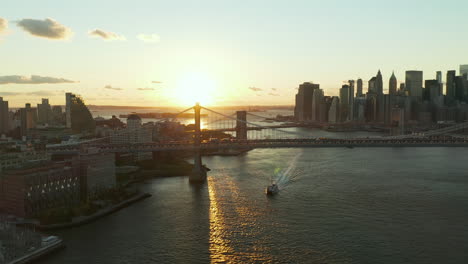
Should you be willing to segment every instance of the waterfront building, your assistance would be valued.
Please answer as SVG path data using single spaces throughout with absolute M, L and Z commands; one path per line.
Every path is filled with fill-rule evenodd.
M 26 150 L 26 151 L 6 153 L 0 155 L 0 173 L 6 169 L 14 168 L 18 168 L 29 161 L 50 161 L 50 155 L 43 151 Z
M 405 116 L 405 110 L 401 108 L 397 107 L 391 109 L 391 128 L 392 126 L 391 133 L 393 135 L 401 135 L 405 134 L 405 119 L 404 114 Z
M 298 121 L 310 121 L 312 118 L 312 109 L 313 93 L 315 89 L 320 89 L 319 84 L 314 84 L 309 82 L 305 82 L 299 86 L 299 90 L 296 96 L 295 113 L 295 119 Z
M 38 124 L 43 124 L 41 125 L 48 124 L 49 124 L 52 119 L 52 110 L 48 99 L 43 98 L 41 104 L 37 104 L 37 110 L 38 118 L 37 120 Z
M 423 79 L 423 72 L 421 71 L 416 71 L 412 70 L 414 71 L 406 71 L 406 75 L 405 84 L 410 96 L 415 97 L 419 99 L 422 99 Z
M 366 98 L 364 97 L 356 97 L 354 101 L 355 109 L 355 120 L 361 123 L 364 122 L 365 122 L 365 116 L 366 102 Z
M 10 119 L 9 110 L 8 101 L 4 101 L 2 97 L 0 97 L 0 136 L 9 132 L 10 130 Z
M 121 144 L 147 143 L 152 142 L 153 134 L 152 136 L 153 127 L 143 127 L 141 118 L 137 114 L 132 114 L 127 117 L 127 128 L 119 130 L 115 130 L 112 134 L 110 138 L 110 143 Z M 135 160 L 143 160 L 152 159 L 152 152 L 137 152 L 133 154 Z
M 348 85 L 343 85 L 341 89 L 340 90 L 340 122 L 344 122 L 344 121 L 348 120 L 349 112 L 349 106 L 350 90 L 350 86 Z
M 92 198 L 101 193 L 102 191 L 116 187 L 116 182 L 115 155 L 111 153 L 99 153 L 98 149 L 91 148 L 80 154 L 79 157 L 79 162 L 80 170 L 79 170 L 81 182 L 81 197 Z
M 455 99 L 459 101 L 460 102 L 464 102 L 468 101 L 468 82 L 464 76 L 456 76 L 454 80 Z
M 425 88 L 427 96 L 427 100 L 431 102 L 436 103 L 439 97 L 440 96 L 441 96 L 440 84 L 438 80 L 426 80 L 425 83 Z
M 389 94 L 392 95 L 392 96 L 397 94 L 397 79 L 395 75 L 394 76 L 394 72 L 393 71 L 389 81 Z
M 37 217 L 47 210 L 64 206 L 68 207 L 77 205 L 80 200 L 80 182 L 79 175 L 74 171 L 73 166 L 70 162 L 29 162 L 24 164 L 19 168 L 11 169 L 4 171 L 0 180 L 0 208 L 3 212 L 21 217 Z
M 338 97 L 334 96 L 331 100 L 331 103 L 328 114 L 328 121 L 331 125 L 332 124 L 340 122 L 340 108 L 340 100 Z
M 361 78 L 360 77 L 357 81 L 357 90 L 356 97 L 362 97 L 363 95 L 363 82 Z
M 324 93 L 322 89 L 314 89 L 312 104 L 312 116 L 311 121 L 316 122 L 320 122 L 321 112 L 320 112 L 324 97 Z

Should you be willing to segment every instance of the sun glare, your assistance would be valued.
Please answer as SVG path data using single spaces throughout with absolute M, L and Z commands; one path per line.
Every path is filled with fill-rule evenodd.
M 177 82 L 174 96 L 180 105 L 193 105 L 197 102 L 203 105 L 208 105 L 213 103 L 214 95 L 216 91 L 216 83 L 214 79 L 209 75 L 204 73 L 198 72 L 191 72 L 181 76 Z

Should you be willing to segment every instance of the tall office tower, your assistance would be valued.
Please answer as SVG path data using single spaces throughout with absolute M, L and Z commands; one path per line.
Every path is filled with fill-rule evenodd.
M 363 82 L 361 78 L 360 77 L 357 81 L 357 91 L 356 96 L 358 97 L 362 97 L 363 95 Z
M 335 96 L 332 99 L 328 114 L 328 122 L 331 123 L 337 123 L 339 122 L 340 114 L 339 108 L 340 102 L 339 98 Z
M 394 72 L 392 72 L 392 75 L 389 81 L 389 95 L 393 95 L 392 96 L 397 94 L 397 80 L 395 74 L 394 76 Z
M 350 86 L 348 85 L 343 85 L 341 89 L 340 90 L 340 122 L 342 122 L 348 120 L 349 112 L 349 104 Z
M 376 78 L 375 76 L 371 78 L 368 82 L 368 94 L 371 94 L 376 93 L 376 87 L 375 89 L 376 85 Z
M 64 121 L 62 110 L 62 107 L 60 106 L 53 106 L 52 109 L 52 123 L 54 123 L 56 125 L 62 125 Z
M 66 105 L 65 109 L 66 115 L 66 126 L 67 128 L 71 128 L 72 126 L 72 120 L 71 111 L 72 101 L 75 96 L 74 94 L 70 93 L 66 93 Z
M 460 65 L 460 76 L 464 76 L 466 81 L 467 79 L 468 81 L 468 64 L 464 64 L 466 65 Z
M 52 110 L 48 99 L 43 98 L 41 104 L 37 104 L 38 119 L 38 123 L 41 124 L 49 124 L 52 118 Z
M 465 102 L 467 101 L 468 93 L 468 82 L 464 76 L 456 76 L 454 80 L 455 99 L 461 102 Z
M 34 128 L 36 127 L 37 117 L 37 113 L 36 108 L 31 108 L 31 104 L 30 103 L 26 103 L 24 108 L 20 108 L 20 127 L 21 135 L 24 136 L 28 134 L 29 129 Z
M 296 120 L 301 121 L 310 121 L 312 117 L 312 105 L 313 93 L 315 89 L 320 89 L 319 84 L 314 84 L 309 82 L 305 82 L 299 86 L 298 94 L 296 95 L 295 118 Z
M 437 71 L 436 74 L 436 80 L 438 81 L 439 85 L 440 94 L 442 95 L 443 93 L 443 84 L 442 73 L 441 71 Z
M 323 103 L 324 93 L 322 89 L 315 89 L 313 93 L 312 110 L 312 114 L 311 121 L 316 122 L 320 122 L 324 120 L 321 120 L 321 115 L 322 115 L 320 111 L 321 110 L 321 106 Z
M 455 70 L 451 70 L 447 72 L 446 85 L 446 94 L 447 100 L 451 103 L 455 98 L 456 97 L 455 92 L 455 82 L 456 72 Z
M 10 118 L 9 113 L 8 101 L 3 101 L 3 99 L 4 98 L 0 97 L 0 135 L 8 133 L 10 129 L 10 121 L 9 123 Z
M 349 80 L 349 95 L 348 108 L 349 106 L 348 115 L 348 119 L 349 121 L 353 121 L 354 119 L 354 95 L 355 81 L 353 80 Z
M 423 72 L 421 71 L 406 71 L 406 78 L 405 82 L 406 88 L 409 91 L 409 95 L 414 97 L 421 98 L 422 98 L 422 94 L 423 90 L 422 91 L 423 83 Z
M 428 99 L 430 101 L 434 103 L 436 103 L 440 95 L 441 95 L 440 90 L 440 84 L 438 80 L 425 80 L 425 87 Z
M 383 94 L 383 80 L 382 75 L 380 70 L 379 70 L 376 77 L 375 88 L 375 92 L 380 95 Z

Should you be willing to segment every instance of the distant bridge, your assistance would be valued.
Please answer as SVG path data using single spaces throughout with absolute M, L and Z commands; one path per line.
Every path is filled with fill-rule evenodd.
M 193 110 L 195 114 L 193 137 L 191 140 L 164 142 L 141 143 L 135 144 L 114 144 L 102 143 L 102 139 L 95 139 L 69 144 L 48 145 L 47 150 L 52 153 L 62 154 L 71 153 L 77 153 L 89 147 L 98 148 L 100 152 L 109 153 L 178 151 L 190 151 L 194 153 L 194 169 L 189 181 L 196 182 L 203 182 L 206 178 L 206 169 L 202 166 L 201 151 L 212 150 L 235 149 L 276 148 L 303 148 L 307 147 L 322 148 L 339 147 L 343 148 L 366 147 L 468 147 L 468 137 L 463 136 L 437 137 L 435 136 L 448 134 L 468 127 L 468 122 L 415 135 L 406 135 L 391 137 L 354 138 L 339 139 L 323 138 L 315 138 L 310 135 L 299 132 L 285 131 L 280 128 L 293 127 L 293 125 L 263 126 L 247 121 L 247 111 L 237 111 L 235 117 L 226 115 L 198 105 L 187 109 L 178 114 L 182 114 Z M 233 133 L 231 138 L 226 140 L 201 140 L 204 132 L 224 132 Z M 211 119 L 204 124 L 205 130 L 201 131 L 201 109 L 211 113 Z

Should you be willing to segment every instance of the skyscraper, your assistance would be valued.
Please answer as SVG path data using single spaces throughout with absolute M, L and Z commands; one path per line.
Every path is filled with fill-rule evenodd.
M 397 80 L 395 74 L 394 76 L 394 72 L 392 72 L 392 75 L 389 81 L 389 95 L 393 95 L 392 96 L 397 94 Z
M 312 117 L 312 105 L 313 93 L 315 89 L 319 89 L 319 84 L 314 84 L 309 82 L 305 82 L 299 86 L 298 94 L 296 95 L 295 118 L 296 120 L 301 121 L 310 121 Z
M 348 120 L 353 121 L 354 119 L 354 95 L 355 81 L 353 80 L 349 80 L 349 88 L 350 86 L 348 102 L 349 108 L 348 113 Z
M 349 104 L 350 86 L 348 85 L 343 85 L 341 89 L 340 90 L 340 122 L 345 121 L 348 119 L 349 113 Z
M 25 137 L 28 133 L 29 129 L 35 128 L 36 127 L 37 119 L 37 109 L 35 108 L 31 108 L 31 104 L 30 103 L 26 103 L 24 108 L 20 108 L 20 123 L 21 123 L 20 127 L 21 135 Z
M 317 122 L 321 122 L 321 115 L 322 115 L 320 111 L 321 110 L 321 106 L 323 102 L 324 93 L 322 89 L 314 89 L 313 95 L 312 108 L 312 116 L 311 121 Z
M 41 124 L 49 124 L 52 118 L 52 112 L 50 104 L 48 99 L 43 98 L 41 104 L 37 104 L 38 119 L 38 123 Z
M 465 80 L 468 80 L 468 64 L 464 64 L 466 65 L 460 65 L 460 75 L 465 77 Z
M 415 97 L 422 98 L 423 76 L 423 72 L 421 71 L 406 71 L 406 77 L 405 82 L 406 88 L 409 92 L 409 95 Z
M 3 101 L 3 99 L 4 98 L 0 97 L 0 136 L 1 134 L 5 134 L 10 131 L 9 112 L 8 101 Z
M 328 120 L 329 123 L 335 123 L 339 122 L 339 112 L 340 114 L 339 107 L 340 101 L 338 97 L 334 96 L 332 99 L 332 100 L 329 111 Z
M 383 94 L 383 80 L 382 75 L 380 70 L 379 70 L 376 77 L 375 90 L 375 92 L 379 95 Z
M 455 70 L 451 70 L 447 72 L 446 85 L 446 96 L 449 102 L 451 103 L 455 98 L 456 97 L 455 92 L 455 82 L 456 72 Z
M 94 131 L 95 127 L 95 122 L 89 110 L 85 104 L 83 99 L 81 97 L 73 95 L 71 98 L 70 105 L 69 110 L 70 108 L 70 119 L 71 125 L 70 123 L 71 129 L 75 132 L 80 133 L 86 131 Z M 68 118 L 67 121 L 68 123 Z
M 363 95 L 363 82 L 361 78 L 360 77 L 357 81 L 357 91 L 356 96 L 358 97 L 362 97 Z

